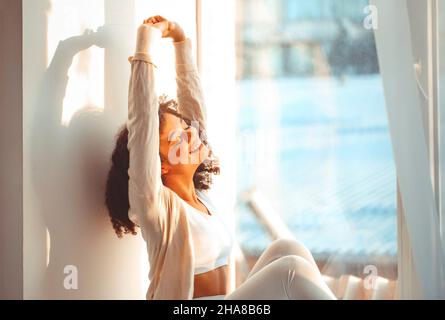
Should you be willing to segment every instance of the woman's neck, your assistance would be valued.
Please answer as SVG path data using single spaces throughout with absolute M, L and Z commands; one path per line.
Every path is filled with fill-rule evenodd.
M 169 188 L 185 201 L 191 203 L 198 203 L 198 199 L 196 193 L 195 187 L 194 186 L 193 179 L 187 179 L 181 175 L 180 177 L 173 175 L 165 175 L 163 181 L 164 179 L 164 185 Z

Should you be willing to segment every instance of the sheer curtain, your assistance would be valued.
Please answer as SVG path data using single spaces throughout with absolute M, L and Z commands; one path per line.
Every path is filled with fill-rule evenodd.
M 400 197 L 398 214 L 399 218 L 399 292 L 401 299 L 423 298 L 436 299 L 444 298 L 444 265 L 442 245 L 440 235 L 440 223 L 437 196 L 439 192 L 436 182 L 439 174 L 436 157 L 438 147 L 435 133 L 437 120 L 437 93 L 435 89 L 438 83 L 437 73 L 438 67 L 436 55 L 437 41 L 437 1 L 412 1 L 400 0 L 390 1 L 372 1 L 379 10 L 379 28 L 376 33 L 379 61 L 382 72 L 394 154 L 396 164 Z

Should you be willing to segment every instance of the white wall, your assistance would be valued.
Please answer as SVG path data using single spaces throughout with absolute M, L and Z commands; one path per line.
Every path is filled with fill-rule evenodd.
M 22 240 L 23 228 L 23 204 L 22 200 L 23 192 L 22 175 L 23 171 L 21 166 L 22 160 L 22 97 L 21 52 L 22 48 L 21 39 L 21 1 L 7 0 L 0 2 L 0 38 L 2 42 L 2 48 L 0 52 L 0 162 L 0 288 L 0 299 L 20 299 L 24 296 L 22 290 L 23 282 L 22 275 L 23 257 L 22 250 L 23 244 Z
M 147 268 L 143 262 L 145 246 L 140 237 L 130 237 L 120 240 L 115 236 L 104 206 L 104 185 L 115 134 L 118 127 L 125 122 L 129 71 L 128 57 L 134 47 L 135 30 L 133 1 L 100 0 L 89 1 L 69 0 L 23 0 L 23 32 L 24 164 L 24 298 L 29 299 L 40 298 L 63 299 L 144 299 L 147 286 Z M 66 266 L 76 267 L 78 279 L 78 289 L 67 290 L 63 284 L 67 276 L 76 275 L 70 270 L 68 275 L 64 273 Z M 106 21 L 109 23 L 107 32 L 92 35 L 82 35 L 86 28 L 96 29 Z M 91 46 L 100 43 L 107 48 Z

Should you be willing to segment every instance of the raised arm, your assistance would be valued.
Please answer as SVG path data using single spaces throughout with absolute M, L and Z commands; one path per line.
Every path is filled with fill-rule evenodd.
M 129 217 L 133 222 L 139 225 L 146 223 L 150 226 L 155 228 L 159 227 L 160 197 L 162 184 L 161 177 L 161 167 L 159 155 L 159 135 L 158 96 L 155 90 L 155 65 L 153 60 L 153 52 L 162 35 L 161 30 L 148 24 L 143 24 L 138 28 L 136 52 L 130 59 L 131 67 L 131 74 L 129 86 L 128 109 L 128 118 L 127 122 L 128 134 L 129 166 L 129 182 L 128 186 L 130 210 Z
M 199 121 L 200 128 L 206 129 L 206 111 L 203 93 L 198 70 L 193 57 L 192 42 L 190 38 L 186 38 L 181 28 L 177 24 L 176 28 L 178 28 L 177 34 L 179 34 L 173 43 L 175 48 L 176 76 L 177 88 L 177 97 L 179 110 L 183 116 L 191 120 Z
M 191 39 L 187 38 L 181 26 L 177 23 L 166 19 L 160 16 L 155 16 L 146 21 L 148 22 L 165 24 L 166 28 L 163 34 L 164 37 L 172 38 L 175 49 L 176 74 L 178 107 L 181 114 L 187 119 L 197 121 L 201 129 L 206 130 L 206 113 L 200 78 L 197 67 L 193 58 L 192 45 Z

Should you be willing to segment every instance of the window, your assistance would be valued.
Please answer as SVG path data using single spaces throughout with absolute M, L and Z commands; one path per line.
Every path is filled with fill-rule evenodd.
M 238 118 L 239 157 L 238 162 L 238 191 L 241 196 L 255 189 L 285 223 L 293 235 L 310 249 L 325 274 L 335 277 L 350 274 L 364 278 L 364 266 L 376 265 L 379 275 L 392 280 L 397 278 L 396 175 L 389 133 L 382 82 L 379 71 L 373 31 L 364 28 L 363 21 L 368 0 L 340 1 L 336 0 L 310 1 L 284 0 L 280 2 L 261 0 L 237 0 L 237 85 L 240 107 Z M 241 200 L 238 227 L 239 236 L 248 256 L 255 258 L 265 249 L 271 238 L 254 217 L 249 206 Z

